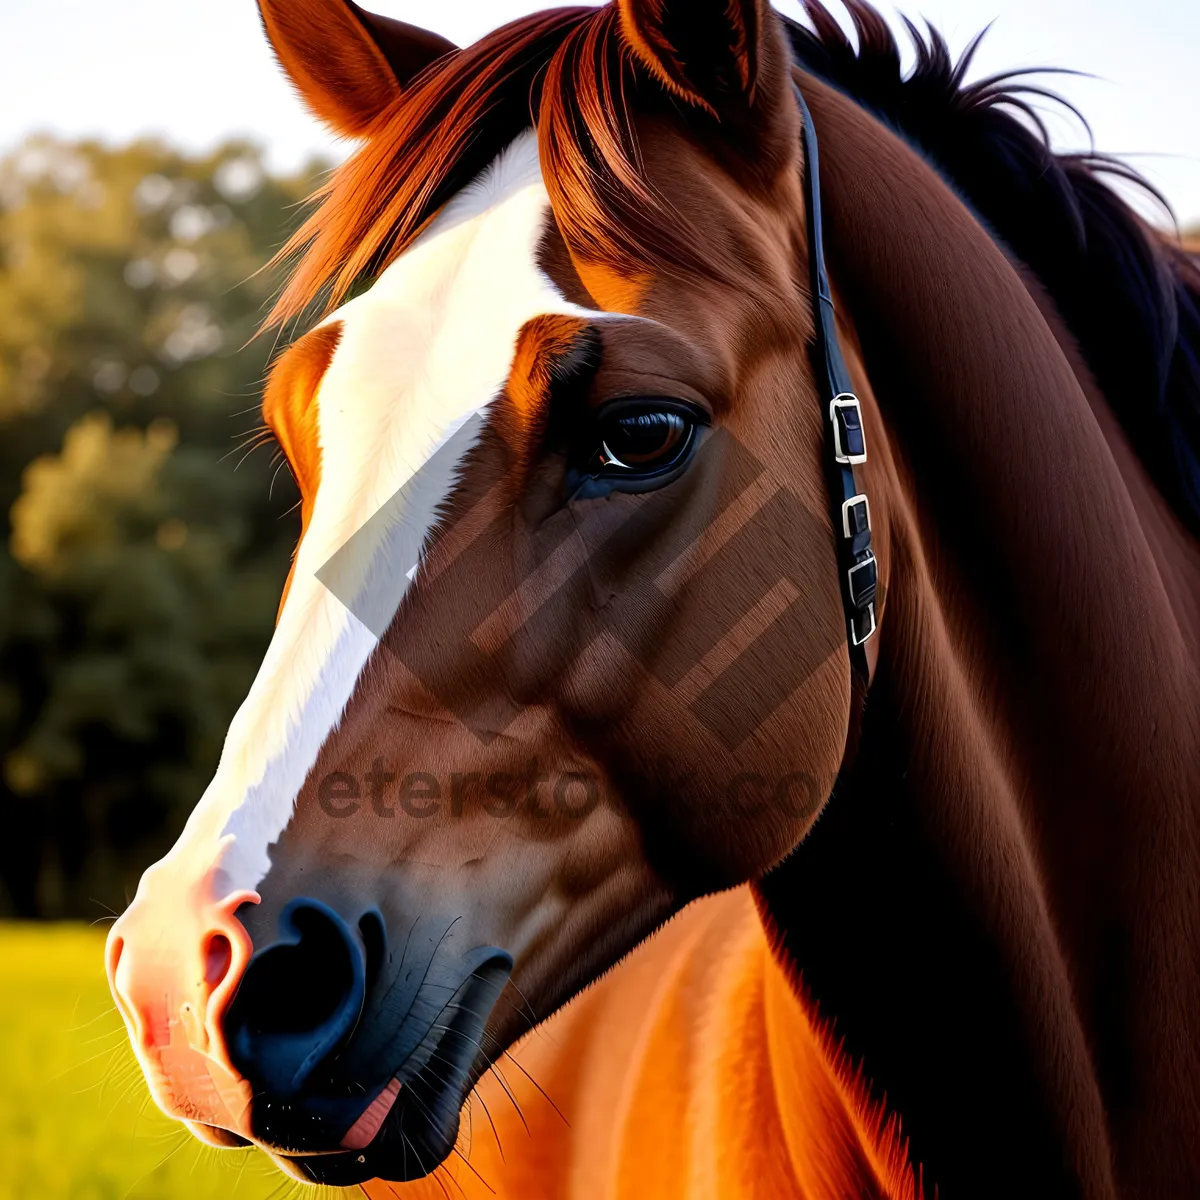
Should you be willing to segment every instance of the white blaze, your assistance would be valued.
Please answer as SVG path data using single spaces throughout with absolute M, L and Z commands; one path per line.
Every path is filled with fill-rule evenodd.
M 425 234 L 379 277 L 369 292 L 345 305 L 328 320 L 342 322 L 342 336 L 318 391 L 321 480 L 285 607 L 255 682 L 231 725 L 217 771 L 170 856 L 193 877 L 218 865 L 217 896 L 257 886 L 270 868 L 269 850 L 291 818 L 296 797 L 330 732 L 337 726 L 381 630 L 389 623 L 410 581 L 413 564 L 457 478 L 461 457 L 475 437 L 462 436 L 460 452 L 431 457 L 475 414 L 484 412 L 506 384 L 521 326 L 539 314 L 575 312 L 537 267 L 537 249 L 549 203 L 540 172 L 535 135 L 526 132 L 444 210 Z M 316 576 L 350 542 L 354 550 L 338 557 L 337 597 Z M 394 498 L 409 483 L 401 504 Z

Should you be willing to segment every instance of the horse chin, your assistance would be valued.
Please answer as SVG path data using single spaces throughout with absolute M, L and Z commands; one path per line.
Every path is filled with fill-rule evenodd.
M 216 1126 L 193 1121 L 185 1121 L 184 1123 L 191 1133 L 200 1141 L 206 1145 L 220 1149 L 235 1149 L 248 1147 L 254 1143 L 232 1131 Z
M 305 1182 L 344 1187 L 379 1179 L 394 1182 L 411 1182 L 429 1175 L 454 1152 L 459 1132 L 461 1108 L 475 1083 L 490 1064 L 482 1045 L 486 1038 L 486 1018 L 510 972 L 511 960 L 479 966 L 456 993 L 460 1000 L 436 1037 L 431 1037 L 401 1066 L 392 1080 L 360 1113 L 336 1150 L 317 1149 L 296 1154 L 278 1145 L 263 1147 L 286 1174 Z
M 324 1154 L 293 1156 L 271 1153 L 271 1157 L 286 1174 L 307 1183 L 341 1187 L 357 1186 L 370 1181 L 412 1182 L 428 1176 L 454 1152 L 458 1136 L 461 1105 L 465 1097 L 444 1087 L 432 1094 L 417 1080 L 411 1088 L 403 1088 L 375 1137 L 365 1148 Z

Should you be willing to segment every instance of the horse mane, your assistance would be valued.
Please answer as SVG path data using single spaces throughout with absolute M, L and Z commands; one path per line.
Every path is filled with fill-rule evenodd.
M 697 248 L 705 242 L 678 213 L 667 213 L 665 203 L 645 177 L 628 120 L 627 95 L 639 82 L 615 4 L 602 7 L 564 7 L 537 12 L 503 26 L 466 48 L 440 58 L 415 77 L 371 125 L 359 149 L 314 196 L 315 209 L 272 261 L 293 266 L 266 323 L 278 326 L 314 308 L 327 313 L 365 281 L 378 274 L 413 242 L 443 205 L 480 174 L 515 137 L 536 126 L 556 218 L 572 249 L 586 260 L 613 260 L 636 272 L 651 264 L 704 270 Z
M 986 30 L 975 38 L 955 63 L 943 36 L 930 25 L 926 34 L 904 18 L 917 57 L 911 73 L 903 75 L 898 42 L 885 20 L 866 0 L 843 0 L 857 34 L 857 50 L 820 0 L 803 0 L 814 29 L 784 18 L 796 60 L 876 115 L 922 153 L 973 209 L 994 236 L 1037 276 L 1054 302 L 1140 460 L 1183 522 L 1200 536 L 1200 260 L 1194 247 L 1173 243 L 1145 223 L 1108 183 L 1112 179 L 1134 184 L 1161 200 L 1153 188 L 1128 166 L 1101 154 L 1054 154 L 1048 134 L 1029 97 L 1060 99 L 1045 89 L 1020 80 L 1030 72 L 1006 72 L 969 84 L 964 79 Z
M 804 0 L 814 31 L 784 18 L 796 59 L 877 115 L 926 156 L 992 230 L 1045 285 L 1140 459 L 1183 521 L 1200 535 L 1200 259 L 1148 227 L 1106 182 L 1113 176 L 1154 191 L 1131 168 L 1103 155 L 1057 155 L 1028 96 L 1052 95 L 1008 72 L 968 85 L 964 78 L 983 35 L 978 36 L 955 64 L 944 38 L 930 26 L 927 36 L 905 18 L 917 55 L 913 72 L 902 75 L 898 43 L 883 17 L 865 0 L 844 0 L 858 34 L 857 50 L 819 0 Z M 714 273 L 700 252 L 713 244 L 667 207 L 646 178 L 628 120 L 627 99 L 645 81 L 635 70 L 615 6 L 552 8 L 517 20 L 426 67 L 376 119 L 361 147 L 315 195 L 316 208 L 275 258 L 295 265 L 267 321 L 279 325 L 313 308 L 329 311 L 409 246 L 442 206 L 473 179 L 523 130 L 537 127 L 554 213 L 570 246 L 585 259 L 616 261 L 635 273 L 650 264 Z

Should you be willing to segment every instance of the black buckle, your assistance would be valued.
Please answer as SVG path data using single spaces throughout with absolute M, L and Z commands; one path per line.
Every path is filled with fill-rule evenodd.
M 841 393 L 832 400 L 830 407 L 830 417 L 833 427 L 835 461 L 845 465 L 853 465 L 865 462 L 867 457 L 861 406 L 857 397 L 851 393 Z
M 866 494 L 859 493 L 842 503 L 842 524 L 844 537 L 848 541 L 851 555 L 856 556 L 869 548 L 871 529 L 869 504 Z
M 848 593 L 853 608 L 860 613 L 867 609 L 874 601 L 877 587 L 877 562 L 873 553 L 869 549 L 847 571 Z

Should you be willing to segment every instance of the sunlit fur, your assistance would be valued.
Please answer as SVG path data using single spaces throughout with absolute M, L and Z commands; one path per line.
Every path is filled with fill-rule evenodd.
M 512 370 L 450 503 L 492 519 L 491 558 L 453 592 L 456 524 L 449 519 L 388 637 L 454 669 L 447 615 L 475 618 L 463 591 L 493 585 L 527 635 L 516 651 L 456 677 L 477 701 L 521 697 L 519 717 L 485 743 L 412 687 L 403 656 L 374 655 L 339 720 L 333 687 L 316 722 L 327 767 L 363 770 L 385 749 L 453 770 L 535 759 L 594 772 L 613 797 L 576 831 L 537 820 L 368 823 L 326 819 L 310 777 L 287 820 L 281 790 L 230 822 L 229 875 L 216 890 L 258 878 L 273 824 L 284 821 L 256 907 L 218 913 L 234 944 L 230 968 L 200 1020 L 182 981 L 202 976 L 210 911 L 158 868 L 109 943 L 115 990 L 160 1104 L 256 1137 L 256 1096 L 223 1058 L 221 1014 L 251 947 L 272 944 L 281 910 L 297 895 L 344 901 L 347 921 L 374 905 L 391 921 L 376 1000 L 409 968 L 436 1012 L 456 977 L 431 1000 L 406 936 L 426 916 L 439 925 L 423 965 L 465 962 L 464 949 L 510 949 L 514 973 L 470 1040 L 483 1078 L 428 1076 L 443 1114 L 426 1120 L 406 1083 L 368 1154 L 391 1179 L 433 1174 L 396 1194 L 666 1198 L 1052 1196 L 1131 1200 L 1196 1192 L 1200 1095 L 1198 858 L 1200 551 L 1136 455 L 1057 307 L 1056 281 L 1018 263 L 924 156 L 846 90 L 787 66 L 782 29 L 760 0 L 624 0 L 618 5 L 530 17 L 424 69 L 365 101 L 306 74 L 309 103 L 332 120 L 348 99 L 367 138 L 290 249 L 301 257 L 277 319 L 375 287 L 331 317 L 338 344 L 311 402 L 325 411 L 354 315 L 407 264 L 439 208 L 534 120 L 545 183 L 539 253 L 557 297 L 537 291 L 530 238 L 504 296 L 534 319 L 512 323 L 491 386 Z M 545 626 L 522 623 L 541 596 L 524 582 L 542 531 L 579 528 L 602 507 L 563 503 L 563 450 L 545 430 L 581 405 L 666 388 L 710 402 L 714 423 L 769 462 L 799 505 L 712 587 L 671 592 L 670 620 L 639 626 L 644 660 L 610 640 L 599 617 L 649 553 L 631 539 L 611 576 L 586 576 Z M 860 477 L 870 498 L 882 591 L 868 702 L 854 721 L 821 462 L 824 434 L 808 343 L 811 330 L 793 77 L 804 90 L 821 143 L 825 237 L 843 344 L 872 448 Z M 744 675 L 765 694 L 805 652 L 814 669 L 754 731 L 742 761 L 693 721 L 686 693 L 641 667 L 736 606 L 748 580 L 770 581 L 790 553 L 796 619 Z M 362 497 L 330 472 L 381 448 L 365 416 L 335 448 L 320 417 L 321 473 L 281 628 L 320 559 L 312 534 L 326 494 L 348 515 Z M 813 772 L 813 804 L 787 819 L 737 810 L 713 783 L 747 761 Z M 1196 297 L 1190 267 L 1126 220 L 1124 241 L 1170 275 L 1181 323 L 1154 331 L 1181 358 L 1172 373 L 1183 419 L 1196 409 L 1188 325 Z M 370 1172 L 336 1150 L 359 1109 L 301 1139 L 269 1142 L 292 1172 Z M 713 462 L 701 456 L 671 500 L 671 531 L 701 526 L 688 548 L 707 565 L 722 535 L 699 497 Z M 405 1025 L 433 1034 L 414 1004 L 390 1016 L 381 1001 L 355 1027 L 337 1060 Z M 555 364 L 584 324 L 595 344 L 573 392 L 554 397 Z M 743 658 L 727 637 L 687 677 L 721 681 Z M 388 580 L 403 592 L 421 537 L 389 545 Z M 487 396 L 446 401 L 422 455 Z M 417 1057 L 358 1060 L 363 1093 Z M 408 1170 L 408 1133 L 433 1130 L 434 1159 Z M 344 399 L 390 385 L 346 367 Z M 566 297 L 651 320 L 600 322 Z M 848 53 L 813 6 L 830 58 Z M 377 354 L 363 363 L 402 378 L 407 365 Z M 349 593 L 371 578 L 351 553 Z M 868 51 L 879 32 L 855 3 Z M 390 595 L 366 623 L 386 626 Z M 312 16 L 326 0 L 292 0 Z

